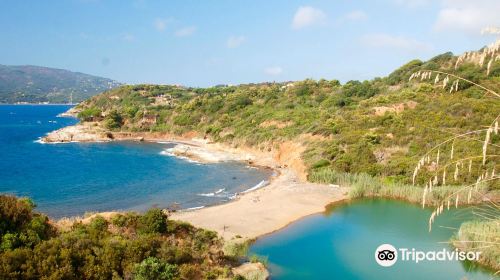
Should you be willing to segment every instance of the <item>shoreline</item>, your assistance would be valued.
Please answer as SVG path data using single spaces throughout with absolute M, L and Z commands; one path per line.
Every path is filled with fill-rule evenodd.
M 148 133 L 106 132 L 113 134 L 110 139 L 110 135 L 94 129 L 96 125 L 90 125 L 91 131 L 86 131 L 85 125 L 78 124 L 60 130 L 71 129 L 79 126 L 87 133 L 92 132 L 94 139 L 75 142 L 102 142 L 105 136 L 107 141 L 138 141 L 162 143 L 167 142 L 195 147 L 202 149 L 205 155 L 221 152 L 235 156 L 229 160 L 244 161 L 250 165 L 266 167 L 275 171 L 278 175 L 270 177 L 269 184 L 261 188 L 245 193 L 240 193 L 237 198 L 224 203 L 207 206 L 197 209 L 183 210 L 169 213 L 169 219 L 188 222 L 194 226 L 214 231 L 226 241 L 238 242 L 252 241 L 283 229 L 295 222 L 304 218 L 326 212 L 331 205 L 348 203 L 353 200 L 348 195 L 349 188 L 331 185 L 312 183 L 306 181 L 303 167 L 297 165 L 294 159 L 301 161 L 296 152 L 301 153 L 300 146 L 281 147 L 276 151 L 262 151 L 248 147 L 232 147 L 226 144 L 218 143 L 212 143 L 206 139 L 197 138 L 192 134 L 178 136 L 165 133 Z M 89 217 L 77 219 L 65 219 L 69 223 L 77 221 L 87 222 L 97 215 L 105 215 L 108 219 L 119 212 L 96 213 Z M 412 204 L 419 204 L 401 197 L 390 197 L 388 198 Z M 174 156 L 197 157 L 196 153 L 188 155 L 180 153 Z M 378 196 L 367 196 L 368 199 L 379 198 L 385 198 Z M 55 222 L 63 226 L 64 220 Z M 285 157 L 280 153 L 292 153 Z
M 227 240 L 237 237 L 245 239 L 254 239 L 260 236 L 277 231 L 306 216 L 323 212 L 329 204 L 344 200 L 348 197 L 347 188 L 329 185 L 307 182 L 305 170 L 299 156 L 302 151 L 298 145 L 293 143 L 286 143 L 276 150 L 271 152 L 258 150 L 250 147 L 233 147 L 220 143 L 212 143 L 206 139 L 198 138 L 193 134 L 179 136 L 165 133 L 157 133 L 141 132 L 135 133 L 106 131 L 94 123 L 85 123 L 66 127 L 48 134 L 40 140 L 45 143 L 131 141 L 150 142 L 169 142 L 176 143 L 179 148 L 174 150 L 173 156 L 180 156 L 208 163 L 227 161 L 234 161 L 245 162 L 251 166 L 257 166 L 272 169 L 277 175 L 269 177 L 267 185 L 240 194 L 234 199 L 225 203 L 208 206 L 198 209 L 178 211 L 170 213 L 170 219 L 188 222 L 195 226 L 215 231 L 222 237 Z

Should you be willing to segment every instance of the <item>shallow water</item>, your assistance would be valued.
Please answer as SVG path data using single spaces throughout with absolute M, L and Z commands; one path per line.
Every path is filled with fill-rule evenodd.
M 55 117 L 70 108 L 69 106 L 27 106 L 1 105 L 0 111 L 0 192 L 32 197 L 38 206 L 38 210 L 46 213 L 53 217 L 80 215 L 89 211 L 132 210 L 142 211 L 150 207 L 166 207 L 176 203 L 176 207 L 185 208 L 198 207 L 227 201 L 237 192 L 241 192 L 256 185 L 270 176 L 271 171 L 262 169 L 249 168 L 242 163 L 198 164 L 162 154 L 169 144 L 128 142 L 43 144 L 35 142 L 40 137 L 53 130 L 76 123 L 76 119 Z
M 423 251 L 446 249 L 453 250 L 446 242 L 454 234 L 452 228 L 457 228 L 463 220 L 470 218 L 470 211 L 463 209 L 446 212 L 437 218 L 433 231 L 429 234 L 427 224 L 431 210 L 424 210 L 417 206 L 402 202 L 386 200 L 364 200 L 331 208 L 327 213 L 307 217 L 277 232 L 258 239 L 251 248 L 249 253 L 267 257 L 272 279 L 422 279 L 492 279 L 491 273 L 459 261 L 448 261 L 436 262 L 426 261 L 418 263 L 397 261 L 392 267 L 381 267 L 376 263 L 374 255 L 376 247 L 387 242 L 397 248 L 413 248 Z

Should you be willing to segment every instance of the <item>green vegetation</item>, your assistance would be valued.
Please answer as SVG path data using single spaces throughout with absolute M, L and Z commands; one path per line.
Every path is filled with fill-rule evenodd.
M 414 186 L 412 182 L 414 168 L 428 150 L 452 136 L 489 127 L 499 114 L 500 101 L 481 89 L 443 74 L 434 80 L 419 74 L 417 78 L 410 79 L 417 71 L 436 70 L 454 74 L 497 91 L 500 86 L 500 61 L 491 59 L 482 65 L 466 60 L 457 65 L 458 58 L 449 52 L 426 61 L 414 60 L 397 69 L 387 77 L 364 81 L 350 81 L 342 85 L 338 80 L 307 80 L 294 82 L 250 84 L 204 88 L 193 88 L 177 86 L 143 85 L 123 86 L 93 97 L 77 106 L 82 113 L 82 121 L 104 121 L 101 125 L 113 131 L 142 132 L 163 132 L 180 135 L 188 133 L 234 146 L 247 146 L 271 152 L 279 150 L 281 142 L 292 141 L 303 146 L 302 160 L 306 166 L 309 181 L 350 185 L 352 197 L 378 196 L 402 199 L 421 204 L 424 197 L 427 205 L 440 205 L 461 186 L 468 185 L 498 169 L 497 161 L 489 159 L 483 163 L 480 157 L 470 158 L 468 170 L 462 162 L 454 162 L 456 158 L 482 151 L 485 132 L 467 135 L 464 141 L 454 141 L 440 151 L 440 160 L 451 164 L 438 166 L 435 154 L 426 158 L 427 165 L 419 170 Z M 499 155 L 500 134 L 492 133 L 490 128 L 488 155 Z M 479 190 L 483 192 L 500 192 L 500 180 L 486 180 Z M 439 180 L 444 186 L 435 187 L 431 193 L 424 196 L 423 185 Z M 101 115 L 88 118 L 88 111 L 99 110 Z M 481 197 L 469 195 L 468 202 L 479 202 Z M 454 194 L 462 197 L 461 204 L 468 194 Z M 444 184 L 445 173 L 449 176 Z
M 15 103 L 19 102 L 36 103 L 42 102 L 59 103 L 69 103 L 73 96 L 73 102 L 80 102 L 92 96 L 120 85 L 118 82 L 108 79 L 85 74 L 58 69 L 34 66 L 12 66 L 0 65 L 0 75 L 1 79 L 0 88 L 0 103 Z
M 492 268 L 496 271 L 500 271 L 500 248 L 498 245 L 500 234 L 500 218 L 497 217 L 499 213 L 495 213 L 497 218 L 491 219 L 486 219 L 468 222 L 462 224 L 452 241 L 454 245 L 461 250 L 469 252 L 470 251 L 475 252 L 479 251 L 482 252 L 480 256 L 480 263 L 488 267 Z
M 179 274 L 177 265 L 173 265 L 162 261 L 154 257 L 148 257 L 135 267 L 136 274 L 135 279 L 138 280 L 172 280 L 178 278 Z
M 307 80 L 290 83 L 267 83 L 205 88 L 191 88 L 176 86 L 144 85 L 123 86 L 94 97 L 79 105 L 82 121 L 103 121 L 102 125 L 113 131 L 186 133 L 195 132 L 202 137 L 236 146 L 248 145 L 263 150 L 273 151 L 284 141 L 295 141 L 307 147 L 302 157 L 311 174 L 317 169 L 330 169 L 338 172 L 365 173 L 403 184 L 410 183 L 415 165 L 426 150 L 443 140 L 455 134 L 476 129 L 494 119 L 498 113 L 494 108 L 500 106 L 498 99 L 491 98 L 478 88 L 459 83 L 458 92 L 449 93 L 449 89 L 428 80 L 414 79 L 408 83 L 410 75 L 421 69 L 439 69 L 461 75 L 492 88 L 500 88 L 500 61 L 493 62 L 489 77 L 485 72 L 485 67 L 465 63 L 454 69 L 455 57 L 448 52 L 426 62 L 413 61 L 401 67 L 385 78 L 377 78 L 370 81 L 350 81 L 343 85 L 335 80 Z M 456 143 L 454 151 L 458 154 L 473 150 L 481 150 L 481 141 L 471 141 L 467 143 Z M 480 170 L 474 170 L 469 174 L 462 174 L 447 184 L 460 185 L 475 179 Z M 422 170 L 416 183 L 421 184 L 432 174 L 432 170 Z M 500 136 L 495 135 L 491 142 L 498 143 Z M 443 161 L 449 155 L 442 153 Z
M 198 229 L 188 224 L 172 221 L 159 209 L 151 209 L 143 215 L 131 213 L 116 215 L 109 221 L 100 216 L 94 218 L 87 223 L 78 222 L 64 230 L 51 223 L 45 215 L 33 211 L 34 205 L 30 200 L 0 195 L 0 279 L 143 279 L 147 280 L 160 279 L 217 279 L 221 277 L 232 277 L 230 268 L 238 263 L 231 257 L 225 257 L 222 248 L 222 242 L 214 232 Z
M 95 107 L 90 107 L 88 108 L 87 108 L 78 113 L 78 118 L 79 118 L 83 121 L 94 121 L 99 120 L 101 119 L 101 115 L 102 113 L 100 109 Z

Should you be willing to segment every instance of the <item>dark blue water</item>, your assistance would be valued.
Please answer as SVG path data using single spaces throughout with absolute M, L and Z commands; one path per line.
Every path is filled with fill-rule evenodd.
M 439 242 L 447 242 L 461 222 L 472 217 L 467 209 L 445 212 L 437 218 L 432 233 L 428 232 L 427 222 L 430 215 L 430 210 L 424 210 L 417 206 L 402 202 L 383 200 L 366 200 L 336 207 L 326 213 L 307 217 L 280 231 L 258 239 L 251 249 L 251 253 L 267 257 L 273 280 L 304 279 L 381 279 L 385 280 L 418 279 L 493 279 L 492 273 L 459 261 L 451 261 L 435 262 L 427 261 L 416 263 L 397 261 L 392 267 L 382 267 L 376 263 L 374 255 L 376 248 L 382 244 L 389 243 L 398 248 L 413 248 L 423 251 L 447 249 L 453 250 L 448 244 Z
M 182 208 L 188 208 L 224 202 L 232 195 L 254 186 L 269 176 L 271 171 L 251 168 L 239 163 L 198 164 L 160 154 L 169 145 L 165 144 L 128 142 L 44 144 L 35 142 L 38 138 L 53 130 L 76 123 L 76 119 L 55 117 L 60 113 L 68 110 L 69 106 L 27 106 L 0 105 L 0 193 L 7 193 L 34 198 L 39 210 L 53 217 L 80 215 L 86 212 L 117 210 L 136 210 L 141 211 L 151 207 L 168 207 L 175 203 Z M 220 189 L 226 190 L 211 197 L 199 195 L 214 192 Z

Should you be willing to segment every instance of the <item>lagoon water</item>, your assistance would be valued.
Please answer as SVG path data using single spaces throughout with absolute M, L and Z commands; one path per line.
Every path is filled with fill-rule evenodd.
M 250 168 L 240 163 L 200 164 L 161 154 L 170 144 L 128 142 L 43 144 L 35 141 L 52 130 L 77 123 L 76 119 L 56 117 L 60 113 L 68 110 L 70 106 L 60 106 L 0 105 L 0 192 L 31 197 L 39 207 L 37 209 L 55 218 L 66 216 L 82 215 L 86 212 L 118 210 L 135 210 L 142 211 L 151 207 L 167 207 L 177 203 L 177 207 L 184 208 L 198 207 L 228 201 L 233 194 L 249 189 L 270 176 L 270 170 Z
M 427 222 L 430 215 L 430 210 L 424 210 L 417 206 L 402 202 L 385 200 L 365 200 L 334 207 L 325 213 L 307 217 L 275 233 L 258 239 L 249 250 L 251 254 L 267 257 L 273 280 L 304 279 L 393 279 L 397 280 L 406 279 L 491 279 L 495 277 L 490 273 L 459 261 L 410 263 L 398 261 L 391 267 L 380 267 L 374 259 L 375 250 L 379 245 L 388 243 L 397 248 L 413 248 L 424 251 L 448 249 L 453 250 L 449 245 L 441 242 L 447 242 L 454 232 L 450 228 L 457 228 L 463 220 L 470 218 L 470 211 L 462 209 L 444 213 L 437 218 L 432 233 L 428 232 Z

